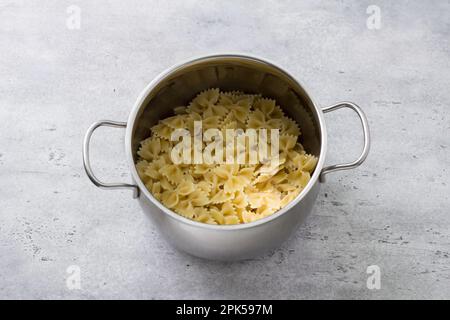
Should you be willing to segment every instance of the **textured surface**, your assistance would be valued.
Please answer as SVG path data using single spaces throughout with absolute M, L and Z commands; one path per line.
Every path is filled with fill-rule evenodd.
M 66 27 L 68 1 L 14 1 L 0 0 L 0 287 L 0 298 L 385 298 L 450 298 L 450 189 L 449 28 L 450 5 L 448 1 L 272 1 L 178 1 L 75 1 L 81 9 L 81 29 L 73 30 Z M 322 106 L 342 100 L 355 101 L 363 107 L 370 121 L 373 140 L 371 153 L 366 163 L 358 169 L 330 175 L 306 224 L 281 248 L 259 259 L 235 263 L 222 263 L 203 261 L 173 250 L 147 221 L 128 191 L 106 191 L 95 188 L 87 179 L 81 165 L 81 142 L 85 131 L 92 122 L 103 118 L 124 121 L 142 88 L 165 68 L 194 56 L 218 52 L 246 52 L 271 59 L 300 79 Z M 129 179 L 123 148 L 123 130 L 104 129 L 95 134 L 92 147 L 95 171 L 107 181 Z M 326 115 L 329 134 L 328 164 L 352 159 L 361 148 L 361 133 L 357 118 L 347 110 Z M 366 267 L 377 264 L 381 270 L 381 290 L 369 290 L 366 286 Z M 369 30 L 366 26 L 367 6 L 377 4 L 381 10 L 381 30 Z M 67 267 L 77 264 L 81 271 L 81 290 L 70 290 L 66 287 Z

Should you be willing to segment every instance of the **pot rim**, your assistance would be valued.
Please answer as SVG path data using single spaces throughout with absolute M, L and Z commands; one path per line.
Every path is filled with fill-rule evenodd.
M 245 54 L 236 53 L 225 53 L 221 54 L 204 55 L 194 58 L 185 61 L 168 68 L 155 77 L 145 88 L 138 97 L 128 117 L 125 138 L 125 145 L 127 160 L 131 169 L 132 178 L 137 184 L 140 191 L 140 196 L 144 195 L 149 200 L 170 217 L 182 223 L 195 227 L 212 230 L 223 231 L 233 231 L 253 228 L 270 222 L 280 217 L 301 201 L 318 181 L 320 175 L 324 164 L 327 146 L 327 136 L 325 124 L 324 115 L 321 109 L 310 95 L 303 84 L 282 68 L 271 62 L 267 59 Z M 136 116 L 145 100 L 152 90 L 163 80 L 175 72 L 189 65 L 210 60 L 214 61 L 223 58 L 230 58 L 238 60 L 249 60 L 265 64 L 273 68 L 287 76 L 294 83 L 303 89 L 305 93 L 312 103 L 318 116 L 321 139 L 321 146 L 317 164 L 313 174 L 309 182 L 299 195 L 286 206 L 269 216 L 253 222 L 233 225 L 214 225 L 191 220 L 180 215 L 166 207 L 153 196 L 144 185 L 138 174 L 133 157 L 131 142 L 133 126 L 136 120 Z

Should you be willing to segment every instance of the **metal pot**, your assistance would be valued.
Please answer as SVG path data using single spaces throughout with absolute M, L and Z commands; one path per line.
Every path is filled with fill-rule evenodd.
M 162 73 L 145 88 L 132 109 L 127 122 L 98 121 L 89 128 L 84 139 L 83 152 L 84 167 L 89 178 L 96 186 L 107 189 L 127 188 L 132 189 L 143 210 L 163 234 L 176 248 L 199 257 L 218 260 L 236 260 L 254 257 L 279 246 L 294 232 L 311 211 L 326 173 L 335 171 L 356 168 L 366 159 L 369 149 L 369 131 L 366 117 L 358 106 L 350 102 L 342 102 L 321 109 L 312 99 L 302 85 L 285 71 L 271 63 L 253 57 L 227 54 L 203 57 L 173 67 Z M 215 86 L 223 90 L 241 90 L 245 92 L 258 93 L 276 100 L 288 115 L 299 123 L 302 131 L 301 142 L 308 152 L 318 156 L 318 163 L 308 184 L 295 200 L 271 216 L 251 223 L 236 225 L 211 225 L 189 220 L 168 209 L 151 195 L 139 177 L 135 166 L 139 142 L 149 136 L 151 127 L 160 119 L 171 115 L 172 108 L 187 104 L 198 92 Z M 89 143 L 93 131 L 100 126 L 109 126 L 126 128 L 125 139 L 125 149 L 133 183 L 104 183 L 97 179 L 91 169 L 89 155 Z M 324 167 L 327 145 L 327 138 L 324 114 L 342 108 L 349 108 L 356 112 L 362 123 L 364 145 L 361 155 L 354 162 Z

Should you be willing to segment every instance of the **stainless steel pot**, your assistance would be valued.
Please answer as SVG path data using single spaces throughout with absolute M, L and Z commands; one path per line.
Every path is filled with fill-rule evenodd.
M 253 57 L 227 54 L 203 57 L 173 67 L 161 74 L 146 87 L 135 104 L 127 122 L 98 121 L 89 128 L 84 139 L 83 152 L 84 167 L 89 178 L 96 186 L 107 189 L 127 188 L 132 189 L 143 210 L 163 234 L 176 248 L 202 258 L 221 260 L 236 260 L 254 257 L 277 247 L 291 235 L 310 212 L 326 174 L 335 171 L 356 168 L 366 159 L 369 149 L 369 131 L 366 117 L 358 106 L 350 102 L 342 102 L 321 109 L 312 99 L 302 85 L 285 71 L 271 63 Z M 302 131 L 301 141 L 307 151 L 318 156 L 318 163 L 309 183 L 294 201 L 274 214 L 261 220 L 247 224 L 233 225 L 211 225 L 192 221 L 179 215 L 167 208 L 152 196 L 139 177 L 135 165 L 139 142 L 149 136 L 151 127 L 160 119 L 170 115 L 174 107 L 187 104 L 198 92 L 212 87 L 217 87 L 223 90 L 240 90 L 273 98 L 281 105 L 286 113 L 300 124 Z M 125 148 L 133 183 L 104 183 L 97 179 L 91 169 L 89 155 L 89 143 L 93 131 L 100 126 L 126 127 Z M 349 108 L 356 112 L 362 123 L 364 145 L 361 155 L 354 162 L 324 167 L 327 145 L 327 138 L 324 114 L 342 108 Z

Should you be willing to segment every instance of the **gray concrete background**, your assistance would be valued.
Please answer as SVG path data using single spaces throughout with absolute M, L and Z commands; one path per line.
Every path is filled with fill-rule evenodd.
M 147 298 L 225 298 L 297 299 L 302 298 L 450 298 L 450 199 L 449 195 L 450 135 L 449 1 L 155 1 L 0 1 L 0 298 Z M 371 153 L 366 163 L 358 169 L 330 175 L 306 224 L 281 248 L 258 259 L 235 263 L 223 263 L 203 261 L 176 251 L 164 241 L 142 213 L 128 191 L 106 191 L 95 188 L 83 173 L 81 157 L 81 142 L 86 129 L 92 122 L 100 119 L 125 120 L 140 91 L 162 70 L 189 57 L 216 52 L 244 52 L 272 59 L 300 79 L 323 107 L 343 99 L 360 103 L 370 120 L 373 140 Z M 129 180 L 123 147 L 123 130 L 105 129 L 96 133 L 92 146 L 95 171 L 106 181 Z M 326 115 L 329 133 L 328 164 L 352 160 L 362 147 L 358 119 L 348 110 Z M 66 7 L 77 4 L 81 9 L 81 29 L 72 31 L 66 27 Z M 366 267 L 377 264 L 381 269 L 381 290 L 367 290 Z M 367 7 L 373 4 L 381 8 L 381 30 L 370 30 L 366 27 Z M 77 264 L 81 271 L 81 290 L 70 290 L 66 287 L 67 267 Z

